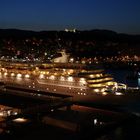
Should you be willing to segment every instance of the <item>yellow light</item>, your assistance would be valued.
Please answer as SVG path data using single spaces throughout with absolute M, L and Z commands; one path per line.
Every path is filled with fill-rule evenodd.
M 9 74 L 6 72 L 3 74 L 6 76 Z
M 102 92 L 102 95 L 107 95 L 109 93 L 105 92 Z
M 73 77 L 68 77 L 68 81 L 72 82 L 73 81 Z
M 107 82 L 107 86 L 108 84 L 109 86 L 114 84 L 114 82 Z
M 15 74 L 13 73 L 11 73 L 11 76 L 15 76 Z
M 49 79 L 54 80 L 55 78 L 54 74 L 53 76 L 52 74 Z
M 18 75 L 17 73 L 17 78 L 21 78 L 22 76 L 23 75 L 19 73 Z
M 41 79 L 45 78 L 44 74 L 40 74 L 39 77 Z
M 99 92 L 99 89 L 94 89 L 94 92 Z
M 86 82 L 85 78 L 80 78 L 79 82 L 83 84 L 86 84 Z
M 43 71 L 42 74 L 45 74 L 45 71 Z
M 31 75 L 27 74 L 26 73 L 25 78 L 29 78 L 30 76 Z
M 73 62 L 74 60 L 74 58 L 70 58 L 70 62 Z
M 122 83 L 118 83 L 117 86 L 117 88 L 122 89 L 126 89 L 127 87 L 127 85 Z
M 100 74 L 96 74 L 96 77 L 100 77 L 101 75 Z
M 45 72 L 43 71 L 41 71 L 41 74 L 45 74 Z
M 117 82 L 114 82 L 114 85 L 117 86 L 118 86 Z
M 95 78 L 95 75 L 89 75 L 90 78 Z
M 0 116 L 4 116 L 4 113 L 2 112 L 0 112 Z
M 91 84 L 93 85 L 89 85 L 89 87 L 100 88 L 100 87 L 104 87 L 106 85 L 102 84 Z
M 54 75 L 56 76 L 58 73 L 55 72 Z
M 100 90 L 102 91 L 100 92 L 104 92 L 105 90 L 105 88 L 104 88 Z
M 13 120 L 15 122 L 22 122 L 20 123 L 24 122 L 27 122 L 27 119 L 22 118 L 18 118 Z
M 111 78 L 101 78 L 103 79 L 92 80 L 88 80 L 88 82 L 93 82 L 91 83 L 99 82 L 103 82 L 111 80 L 114 80 Z
M 65 79 L 62 75 L 60 78 L 61 81 L 64 81 Z
M 124 95 L 120 92 L 115 92 L 115 95 Z

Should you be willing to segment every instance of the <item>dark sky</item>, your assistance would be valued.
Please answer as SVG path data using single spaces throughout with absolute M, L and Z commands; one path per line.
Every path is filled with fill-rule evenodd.
M 33 30 L 63 30 L 66 28 L 77 28 L 78 30 L 95 29 L 108 29 L 113 30 L 119 32 L 129 33 L 140 34 L 140 0 L 0 0 L 0 28 L 13 28 Z

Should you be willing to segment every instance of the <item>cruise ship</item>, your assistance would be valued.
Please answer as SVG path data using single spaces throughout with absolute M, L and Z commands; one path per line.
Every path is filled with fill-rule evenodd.
M 118 92 L 116 92 L 117 88 L 117 82 L 115 82 L 112 76 L 106 73 L 103 69 L 101 65 L 94 63 L 96 64 L 86 64 L 70 63 L 68 60 L 68 55 L 64 52 L 66 51 L 61 51 L 58 56 L 57 58 L 52 59 L 52 63 L 31 63 L 11 62 L 7 62 L 1 61 L 0 70 L 0 81 L 6 83 L 4 84 L 19 88 L 30 89 L 46 92 L 46 93 L 59 94 L 71 96 L 75 101 L 87 101 L 91 102 L 104 101 L 108 102 L 114 98 L 115 102 L 117 97 L 115 97 L 122 94 Z

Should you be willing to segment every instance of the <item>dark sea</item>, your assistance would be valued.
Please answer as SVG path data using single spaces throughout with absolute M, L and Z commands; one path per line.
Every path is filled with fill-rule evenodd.
M 140 78 L 128 78 L 128 76 L 133 76 L 135 73 L 136 72 L 132 70 L 122 69 L 110 69 L 112 70 L 106 69 L 106 72 L 112 75 L 115 81 L 121 83 L 127 84 L 128 87 L 140 87 Z

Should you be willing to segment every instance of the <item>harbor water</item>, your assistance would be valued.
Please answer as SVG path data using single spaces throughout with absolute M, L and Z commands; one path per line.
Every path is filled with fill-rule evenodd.
M 132 70 L 122 69 L 113 69 L 109 70 L 111 69 L 106 69 L 106 72 L 112 75 L 115 81 L 117 82 L 126 84 L 128 87 L 139 87 L 140 89 L 140 78 L 133 78 L 133 74 L 136 72 Z M 132 76 L 132 78 L 128 78 L 128 76 Z

